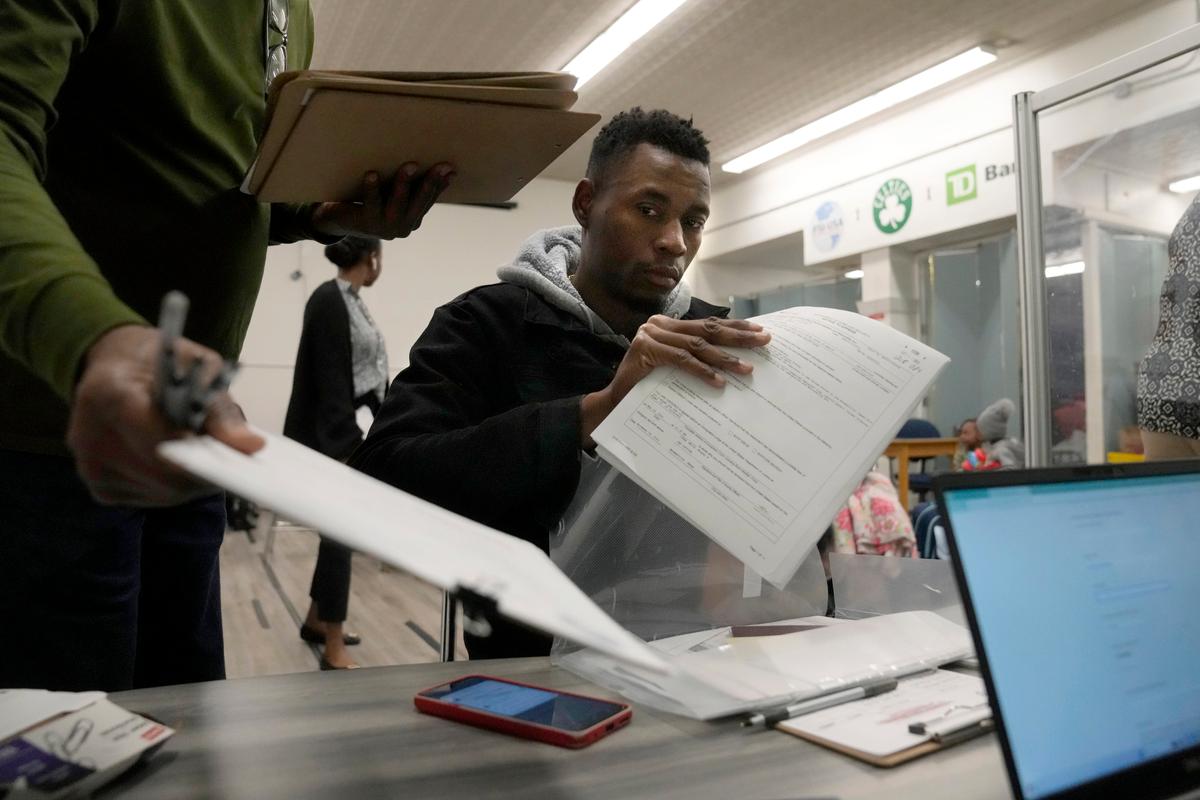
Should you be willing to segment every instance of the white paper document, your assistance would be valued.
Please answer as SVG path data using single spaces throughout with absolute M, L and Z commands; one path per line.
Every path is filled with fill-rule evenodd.
M 726 386 L 718 390 L 677 368 L 659 369 L 640 382 L 593 433 L 600 454 L 764 578 L 782 589 L 817 542 L 835 514 L 914 409 L 949 359 L 935 350 L 883 324 L 854 313 L 828 308 L 798 307 L 755 318 L 774 337 L 767 346 L 736 353 L 755 367 L 750 377 L 725 372 Z
M 558 658 L 559 664 L 636 702 L 669 712 L 706 720 L 781 705 L 882 679 L 903 677 L 953 662 L 972 652 L 969 631 L 929 611 L 911 611 L 854 621 L 828 620 L 812 630 L 773 636 L 730 636 L 730 627 L 692 633 L 653 642 L 650 646 L 665 654 L 675 669 L 670 675 L 652 674 L 587 649 Z
M 780 729 L 879 757 L 887 756 L 929 741 L 932 735 L 909 733 L 909 724 L 921 722 L 931 725 L 969 716 L 978 711 L 989 712 L 988 700 L 983 680 L 978 676 L 939 670 L 901 680 L 894 691 L 793 718 L 778 724 Z
M 535 545 L 481 525 L 369 477 L 286 438 L 258 431 L 267 441 L 265 448 L 250 456 L 244 455 L 207 436 L 176 440 L 159 445 L 162 456 L 198 476 L 313 529 L 357 551 L 370 554 L 444 590 L 467 589 L 495 601 L 501 614 L 540 630 L 586 646 L 657 673 L 669 669 L 664 659 L 609 617 L 586 596 Z

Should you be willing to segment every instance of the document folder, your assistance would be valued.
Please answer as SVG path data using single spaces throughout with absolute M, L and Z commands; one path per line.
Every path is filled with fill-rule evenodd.
M 440 198 L 441 202 L 496 203 L 506 202 L 600 120 L 599 115 L 568 111 L 575 100 L 574 77 L 557 73 L 345 73 L 316 71 L 283 73 L 274 83 L 268 105 L 268 123 L 258 155 L 241 188 L 266 202 L 304 202 L 348 200 L 359 197 L 364 174 L 373 170 L 387 177 L 410 160 L 426 168 L 444 160 L 455 165 L 457 175 Z

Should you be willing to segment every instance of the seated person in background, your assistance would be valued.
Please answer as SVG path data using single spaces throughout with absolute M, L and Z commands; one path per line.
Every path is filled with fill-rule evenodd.
M 867 474 L 835 517 L 832 525 L 828 548 L 830 552 L 857 554 L 869 554 L 914 557 L 918 555 L 912 522 L 899 500 L 896 489 L 889 478 L 880 472 L 872 471 Z
M 722 369 L 746 375 L 752 367 L 719 347 L 758 347 L 771 338 L 755 323 L 723 319 L 729 310 L 693 298 L 681 278 L 697 251 L 709 209 L 709 157 L 706 138 L 688 121 L 662 110 L 647 112 L 638 108 L 616 115 L 595 137 L 585 178 L 576 187 L 571 207 L 579 225 L 538 232 L 528 239 L 512 264 L 499 268 L 500 283 L 475 288 L 438 309 L 410 353 L 409 366 L 396 377 L 367 439 L 349 462 L 358 469 L 446 508 L 549 549 L 549 535 L 577 491 L 581 450 L 593 448 L 591 433 L 637 382 L 659 365 L 678 365 L 717 387 L 724 385 Z M 547 655 L 551 639 L 494 619 L 492 637 L 465 636 L 471 658 Z
M 1025 452 L 1023 444 L 1019 440 L 1008 437 L 1007 432 L 1009 419 L 1015 411 L 1015 404 L 1009 398 L 1003 398 L 991 404 L 979 414 L 976 423 L 980 436 L 983 441 L 982 445 L 968 454 L 967 460 L 963 465 L 963 470 L 1012 469 L 1024 468 L 1025 461 Z
M 983 442 L 978 429 L 976 418 L 967 418 L 954 430 L 958 440 L 952 464 L 954 470 L 960 470 L 967 458 L 967 454 L 981 446 Z

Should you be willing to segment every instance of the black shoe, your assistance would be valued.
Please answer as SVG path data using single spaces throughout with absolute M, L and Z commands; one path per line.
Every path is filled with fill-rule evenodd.
M 325 644 L 325 634 L 310 627 L 305 624 L 300 627 L 300 636 L 304 641 L 316 644 Z M 348 646 L 359 645 L 362 640 L 361 636 L 355 633 L 347 632 L 343 634 L 343 643 Z
M 346 667 L 338 667 L 331 664 L 323 655 L 319 661 L 319 666 L 321 671 L 333 671 L 338 670 L 357 669 L 361 666 L 357 664 L 352 664 Z

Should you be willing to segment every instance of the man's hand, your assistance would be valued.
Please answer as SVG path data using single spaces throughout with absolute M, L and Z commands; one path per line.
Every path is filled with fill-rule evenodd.
M 588 448 L 595 446 L 590 435 L 633 387 L 637 383 L 659 366 L 678 366 L 718 388 L 724 386 L 725 380 L 722 370 L 745 375 L 753 371 L 750 364 L 725 351 L 721 347 L 753 348 L 767 344 L 771 337 L 756 323 L 712 317 L 702 320 L 678 320 L 657 314 L 640 327 L 609 385 L 602 390 L 584 396 L 582 403 L 581 443 Z
M 364 176 L 362 202 L 331 202 L 318 205 L 313 214 L 313 225 L 321 234 L 333 236 L 360 234 L 384 239 L 403 238 L 419 228 L 424 217 L 448 185 L 454 174 L 452 164 L 439 163 L 427 171 L 422 178 L 418 178 L 419 166 L 412 161 L 401 166 L 388 186 L 377 173 L 371 172 Z
M 155 403 L 156 370 L 161 350 L 161 335 L 155 328 L 127 325 L 108 331 L 89 348 L 71 408 L 66 442 L 75 456 L 77 470 L 95 499 L 101 503 L 141 506 L 173 505 L 214 492 L 214 488 L 161 459 L 155 449 L 160 442 L 182 436 L 187 432 L 170 425 Z M 265 445 L 262 439 L 248 429 L 241 412 L 226 392 L 214 399 L 205 424 L 205 432 L 243 453 L 252 453 Z M 175 351 L 183 364 L 198 357 L 204 362 L 202 376 L 210 380 L 220 369 L 223 361 L 217 353 L 183 338 L 175 339 Z

